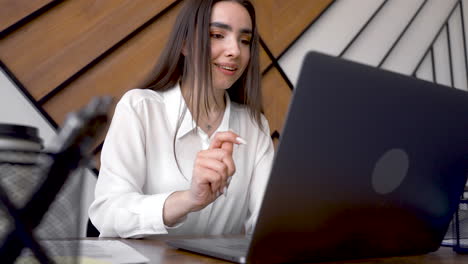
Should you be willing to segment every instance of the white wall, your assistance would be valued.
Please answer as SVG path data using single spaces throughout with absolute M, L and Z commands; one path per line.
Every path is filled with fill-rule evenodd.
M 55 129 L 49 124 L 47 120 L 43 118 L 39 111 L 37 111 L 35 107 L 23 94 L 18 88 L 7 76 L 5 72 L 0 69 L 0 123 L 11 123 L 28 125 L 38 127 L 40 135 L 44 142 L 46 148 L 54 138 L 56 134 Z M 96 180 L 93 172 L 86 170 L 83 180 L 82 218 L 81 219 L 81 229 L 80 234 L 85 237 L 86 224 L 88 220 L 87 210 L 94 196 L 94 187 Z
M 337 0 L 280 59 L 279 63 L 294 85 L 297 81 L 302 59 L 307 52 L 313 50 L 323 52 L 331 55 L 338 56 L 384 1 L 382 0 Z M 374 66 L 378 65 L 423 2 L 423 0 L 390 0 L 378 13 L 343 56 L 345 58 Z M 429 46 L 457 0 L 431 0 L 425 5 L 382 66 L 382 68 L 405 74 L 411 74 Z M 454 59 L 454 74 L 456 78 L 455 87 L 463 89 L 467 88 L 463 58 L 462 34 L 460 23 L 461 19 L 458 9 L 450 21 L 451 40 Z M 445 84 L 450 79 L 447 55 L 439 55 L 439 53 L 447 52 L 446 35 L 441 35 L 437 42 L 441 47 L 437 46 L 437 67 L 441 82 Z M 431 66 L 430 61 L 420 70 L 426 73 L 422 76 L 427 78 L 427 66 Z M 464 0 L 465 12 L 468 7 L 468 1 Z

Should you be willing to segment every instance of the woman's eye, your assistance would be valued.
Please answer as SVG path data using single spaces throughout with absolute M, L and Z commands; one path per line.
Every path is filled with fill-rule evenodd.
M 251 41 L 247 39 L 242 39 L 241 42 L 242 44 L 249 45 L 251 44 Z
M 211 37 L 216 39 L 220 39 L 224 37 L 222 34 L 216 33 L 211 33 Z

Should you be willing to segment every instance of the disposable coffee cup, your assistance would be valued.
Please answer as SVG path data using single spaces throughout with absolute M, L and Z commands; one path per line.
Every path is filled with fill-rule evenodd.
M 42 139 L 38 135 L 38 129 L 34 127 L 24 125 L 8 124 L 0 123 L 0 150 L 35 151 L 40 151 L 42 148 Z
M 0 123 L 0 184 L 3 189 L 16 207 L 21 208 L 26 202 L 41 180 L 38 167 L 37 162 L 42 146 L 42 140 L 38 135 L 38 129 L 31 126 Z

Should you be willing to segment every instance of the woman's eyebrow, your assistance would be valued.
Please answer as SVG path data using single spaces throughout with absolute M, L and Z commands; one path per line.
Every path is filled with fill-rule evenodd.
M 211 21 L 210 26 L 221 28 L 229 31 L 233 31 L 233 30 L 231 26 L 227 24 L 219 22 L 212 22 Z M 252 34 L 252 30 L 247 28 L 242 28 L 241 30 L 240 28 L 240 33 L 247 34 Z

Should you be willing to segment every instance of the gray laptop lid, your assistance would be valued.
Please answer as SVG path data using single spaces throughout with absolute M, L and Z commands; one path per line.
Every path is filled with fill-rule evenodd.
M 288 261 L 317 261 L 424 253 L 436 250 L 443 238 L 466 182 L 468 146 L 468 93 L 452 88 L 442 86 L 333 57 L 311 52 L 304 60 L 299 81 L 295 90 L 255 231 L 247 260 L 269 263 Z
M 456 207 L 466 181 L 468 146 L 468 93 L 462 91 L 333 57 L 311 52 L 305 58 L 298 83 L 295 89 L 257 223 L 245 261 L 256 263 L 279 263 L 295 261 L 309 262 L 425 253 L 436 250 L 443 238 Z M 201 253 L 240 262 L 245 259 L 238 256 L 230 257 L 215 252 L 219 247 L 208 246 L 205 239 L 202 243 L 187 241 L 173 245 Z

